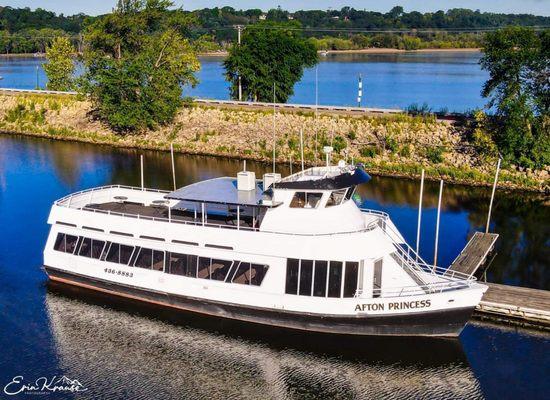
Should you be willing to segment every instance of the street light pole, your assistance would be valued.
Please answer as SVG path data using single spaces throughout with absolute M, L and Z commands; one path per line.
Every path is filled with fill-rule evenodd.
M 238 82 L 238 100 L 241 101 L 242 101 L 242 89 L 241 76 L 239 71 Z M 243 27 L 242 25 L 236 25 L 236 27 L 238 35 L 238 44 L 240 47 L 241 43 L 241 34 Z

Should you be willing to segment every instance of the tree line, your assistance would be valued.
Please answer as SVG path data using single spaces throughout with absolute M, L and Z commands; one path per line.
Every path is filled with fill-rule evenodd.
M 457 30 L 496 28 L 510 25 L 529 26 L 550 26 L 550 17 L 521 14 L 500 14 L 460 9 L 423 13 L 415 11 L 405 12 L 402 7 L 396 6 L 386 13 L 358 10 L 347 6 L 337 10 L 306 10 L 291 12 L 278 8 L 264 12 L 260 9 L 238 10 L 231 7 L 207 8 L 191 11 L 167 9 L 168 13 L 178 13 L 188 16 L 191 21 L 185 35 L 200 52 L 214 51 L 229 47 L 236 39 L 235 25 L 254 25 L 265 21 L 275 23 L 297 22 L 305 29 L 304 36 L 311 37 L 318 50 L 351 50 L 372 47 L 412 50 L 426 48 L 450 48 L 481 47 L 483 36 L 480 32 L 462 33 Z M 57 36 L 68 36 L 78 49 L 82 44 L 81 33 L 97 19 L 107 18 L 109 14 L 95 17 L 79 14 L 67 16 L 38 8 L 34 11 L 28 8 L 0 7 L 0 52 L 7 54 L 44 52 L 45 47 Z M 392 32 L 360 33 L 356 30 L 408 30 L 404 33 Z M 429 32 L 421 31 L 427 28 L 434 29 Z
M 192 15 L 181 10 L 173 10 L 170 0 L 119 0 L 113 12 L 88 24 L 83 32 L 83 53 L 79 56 L 84 68 L 84 75 L 74 79 L 75 50 L 68 37 L 59 37 L 45 50 L 48 62 L 45 68 L 49 80 L 48 88 L 54 90 L 76 89 L 89 98 L 93 108 L 92 115 L 122 134 L 139 132 L 172 122 L 179 108 L 183 105 L 182 86 L 197 84 L 195 73 L 200 67 L 196 51 L 187 35 L 196 20 Z M 550 29 L 538 31 L 528 27 L 512 26 L 484 34 L 481 67 L 490 74 L 481 94 L 488 99 L 486 111 L 475 111 L 471 124 L 471 142 L 480 154 L 486 154 L 489 158 L 502 157 L 505 163 L 518 165 L 523 168 L 546 168 L 550 162 Z M 243 31 L 241 44 L 233 43 L 224 62 L 226 78 L 230 83 L 230 97 L 251 101 L 285 102 L 292 96 L 295 84 L 301 79 L 305 68 L 314 66 L 318 61 L 315 45 L 300 28 L 300 21 L 282 22 L 262 21 Z

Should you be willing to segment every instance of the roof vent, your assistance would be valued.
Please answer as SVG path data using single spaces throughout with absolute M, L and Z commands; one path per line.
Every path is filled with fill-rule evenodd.
M 237 174 L 237 189 L 240 191 L 251 191 L 256 189 L 256 182 L 255 173 L 252 171 L 246 171 L 246 160 L 244 163 L 244 170 Z
M 278 182 L 281 181 L 281 174 L 279 173 L 267 173 L 263 175 L 263 187 L 264 191 L 270 188 L 273 184 Z

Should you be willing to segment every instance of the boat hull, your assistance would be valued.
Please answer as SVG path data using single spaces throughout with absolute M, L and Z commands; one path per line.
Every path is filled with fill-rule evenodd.
M 380 316 L 367 315 L 353 316 L 325 316 L 314 314 L 268 309 L 229 303 L 219 302 L 156 291 L 118 283 L 62 270 L 47 266 L 43 267 L 51 280 L 65 284 L 72 285 L 97 291 L 113 296 L 136 300 L 180 312 L 187 312 L 275 327 L 294 330 L 343 335 L 366 336 L 435 336 L 454 337 L 458 336 L 474 311 L 474 307 L 459 308 L 404 314 L 396 314 Z

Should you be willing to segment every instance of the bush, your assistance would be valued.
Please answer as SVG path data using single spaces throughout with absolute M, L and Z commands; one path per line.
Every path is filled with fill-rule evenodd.
M 407 145 L 402 146 L 398 153 L 401 156 L 406 158 L 410 157 L 411 153 L 411 149 L 409 144 L 405 144 Z
M 428 147 L 427 146 L 425 155 L 428 160 L 433 163 L 437 164 L 442 162 L 443 160 L 443 156 L 445 149 L 443 146 L 434 146 L 432 147 Z
M 390 151 L 391 153 L 395 153 L 398 151 L 399 147 L 398 143 L 396 139 L 390 136 L 389 136 L 385 138 L 386 149 Z
M 340 153 L 341 151 L 347 147 L 347 143 L 345 139 L 341 136 L 337 135 L 338 136 L 335 136 L 332 142 L 332 146 L 334 150 L 336 153 Z
M 375 146 L 364 146 L 359 150 L 361 157 L 374 158 L 378 153 L 378 148 Z

